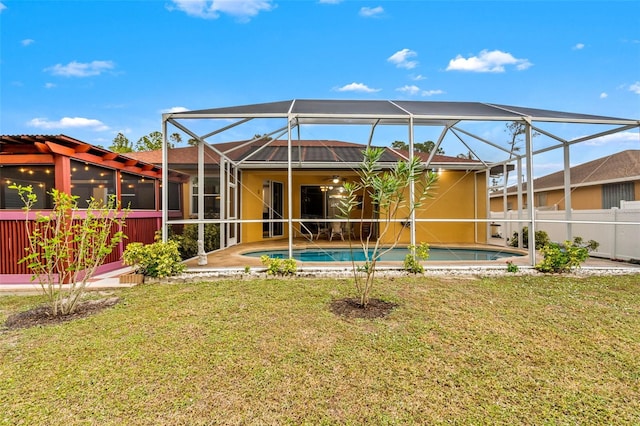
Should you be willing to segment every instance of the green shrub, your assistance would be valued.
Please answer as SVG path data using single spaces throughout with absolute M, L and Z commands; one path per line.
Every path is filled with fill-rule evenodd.
M 123 254 L 123 259 L 125 264 L 133 267 L 136 272 L 151 277 L 161 278 L 176 275 L 184 271 L 185 266 L 182 262 L 178 248 L 178 243 L 171 240 L 165 243 L 160 241 L 147 245 L 137 242 L 128 244 Z
M 424 272 L 424 268 L 418 259 L 423 260 L 428 259 L 429 255 L 429 244 L 422 242 L 420 246 L 416 247 L 412 245 L 408 246 L 410 252 L 405 256 L 404 263 L 404 268 L 407 272 L 416 274 Z
M 576 237 L 573 242 L 569 241 L 562 243 L 549 243 L 541 249 L 543 260 L 535 266 L 538 271 L 548 273 L 555 273 L 570 272 L 572 269 L 579 268 L 583 262 L 587 260 L 589 256 L 589 251 L 597 248 L 599 244 L 595 241 L 591 240 L 586 245 L 582 243 L 582 238 Z
M 197 256 L 198 252 L 197 242 L 198 238 L 198 224 L 188 224 L 185 225 L 181 234 L 173 233 L 169 236 L 169 239 L 177 242 L 180 255 L 183 260 L 189 259 Z M 208 223 L 204 225 L 204 248 L 205 252 L 210 252 L 220 248 L 219 240 L 219 224 Z
M 537 230 L 535 234 L 536 245 L 535 246 L 536 250 L 540 250 L 546 245 L 550 243 L 549 235 L 543 230 Z M 528 248 L 528 227 L 522 227 L 522 234 L 523 248 Z M 518 247 L 518 233 L 517 231 L 513 233 L 512 237 L 509 241 L 509 245 L 512 247 Z
M 294 275 L 297 271 L 297 265 L 294 258 L 287 259 L 271 258 L 266 255 L 262 255 L 260 259 L 262 263 L 267 269 L 267 275 Z

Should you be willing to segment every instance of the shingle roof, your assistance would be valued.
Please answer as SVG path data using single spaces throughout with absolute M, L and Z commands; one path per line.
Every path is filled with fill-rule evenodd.
M 627 150 L 618 153 L 603 157 L 570 168 L 570 176 L 571 186 L 582 186 L 602 182 L 610 182 L 636 180 L 640 180 L 640 150 Z M 533 191 L 539 191 L 560 188 L 564 187 L 564 171 L 558 171 L 542 177 L 534 179 Z M 517 186 L 510 186 L 507 191 L 509 193 L 517 193 Z M 526 182 L 522 187 L 526 189 Z
M 332 140 L 293 140 L 292 145 L 292 161 L 310 163 L 334 163 L 338 166 L 342 163 L 359 163 L 363 160 L 362 151 L 366 146 L 361 144 Z M 257 141 L 253 142 L 243 141 L 214 144 L 216 150 L 223 152 L 235 161 L 243 160 L 250 163 L 271 163 L 275 162 L 282 163 L 287 161 L 287 140 L 273 140 L 271 141 Z M 168 153 L 168 161 L 170 165 L 186 165 L 197 164 L 198 160 L 197 147 L 191 146 L 170 149 Z M 431 163 L 443 166 L 448 164 L 465 165 L 471 167 L 478 166 L 482 163 L 475 160 L 439 155 L 435 155 Z M 162 163 L 162 150 L 143 152 L 136 152 L 125 154 L 133 158 L 157 164 Z M 408 152 L 403 150 L 394 150 L 387 148 L 382 158 L 382 162 L 394 162 L 408 157 Z M 211 149 L 205 149 L 205 164 L 215 164 L 219 162 L 219 155 Z M 428 160 L 429 154 L 416 153 L 424 161 Z

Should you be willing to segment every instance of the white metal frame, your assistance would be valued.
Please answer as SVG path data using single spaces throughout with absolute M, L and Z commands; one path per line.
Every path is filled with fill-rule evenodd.
M 171 124 L 199 141 L 199 153 L 198 176 L 204 176 L 204 148 L 213 149 L 221 157 L 221 218 L 217 220 L 204 220 L 204 212 L 199 212 L 197 220 L 168 221 L 168 186 L 163 184 L 162 230 L 164 239 L 168 238 L 167 227 L 172 223 L 199 223 L 203 239 L 203 224 L 207 222 L 232 223 L 237 226 L 241 223 L 256 222 L 238 217 L 239 202 L 234 203 L 237 212 L 226 211 L 228 197 L 234 196 L 238 202 L 238 185 L 228 186 L 224 163 L 231 164 L 234 171 L 265 166 L 251 163 L 248 158 L 236 163 L 230 159 L 227 152 L 220 152 L 213 146 L 206 143 L 207 139 L 254 119 L 266 118 L 287 120 L 285 125 L 267 135 L 276 139 L 286 134 L 287 140 L 287 160 L 285 165 L 287 172 L 287 220 L 290 256 L 293 249 L 294 222 L 301 220 L 293 218 L 292 151 L 292 133 L 294 129 L 307 124 L 367 124 L 371 126 L 370 143 L 377 126 L 387 124 L 406 124 L 408 132 L 410 159 L 413 155 L 414 135 L 414 126 L 442 126 L 443 130 L 431 155 L 424 165 L 429 169 L 438 147 L 449 132 L 475 154 L 463 137 L 469 137 L 509 154 L 509 158 L 501 162 L 483 163 L 489 181 L 489 169 L 498 166 L 507 167 L 515 162 L 518 175 L 518 211 L 522 212 L 522 160 L 525 164 L 528 220 L 517 219 L 518 223 L 528 223 L 531 265 L 536 261 L 534 255 L 536 222 L 533 198 L 533 156 L 547 151 L 562 148 L 564 154 L 565 194 L 567 205 L 565 221 L 570 236 L 572 222 L 569 159 L 569 146 L 616 133 L 640 128 L 640 120 L 615 118 L 484 104 L 473 104 L 492 113 L 470 114 L 462 103 L 439 103 L 445 111 L 453 111 L 458 104 L 461 110 L 456 113 L 442 113 L 416 114 L 399 105 L 400 101 L 367 101 L 396 107 L 397 113 L 374 114 L 358 111 L 337 113 L 331 112 L 296 111 L 297 103 L 306 101 L 291 100 L 287 111 L 264 108 L 258 105 L 207 110 L 167 113 L 162 115 L 163 143 L 162 167 L 163 181 L 168 181 L 168 138 L 167 125 Z M 497 122 L 507 122 L 516 121 L 525 124 L 525 153 L 517 156 L 501 145 L 466 130 L 459 125 L 465 122 Z M 590 125 L 608 125 L 610 129 L 568 141 L 542 128 L 538 123 L 560 123 Z M 199 136 L 183 123 L 189 120 L 212 120 L 237 120 Z M 415 214 L 411 215 L 411 243 L 415 244 L 415 222 L 469 222 L 469 219 L 459 220 L 445 218 L 437 219 L 416 219 Z M 559 143 L 538 150 L 534 150 L 533 131 L 544 135 Z M 485 219 L 480 219 L 476 208 L 476 217 L 473 222 L 485 225 L 489 236 L 489 193 L 487 190 Z M 221 249 L 226 246 L 225 226 L 221 226 Z M 336 168 L 336 163 L 328 164 L 313 164 L 317 168 Z M 198 205 L 203 208 L 204 204 L 202 199 Z M 201 252 L 201 256 L 205 262 L 206 255 Z M 199 191 L 199 198 L 205 192 Z

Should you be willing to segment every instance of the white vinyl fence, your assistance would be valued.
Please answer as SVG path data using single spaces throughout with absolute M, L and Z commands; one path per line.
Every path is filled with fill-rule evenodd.
M 548 234 L 551 241 L 558 242 L 572 239 L 577 236 L 582 237 L 584 241 L 595 240 L 600 244 L 597 252 L 592 252 L 590 256 L 619 260 L 640 260 L 640 208 L 626 208 L 622 209 L 592 210 L 572 210 L 571 221 L 584 222 L 588 223 L 571 223 L 571 235 L 568 235 L 568 225 L 562 222 L 566 221 L 565 211 L 561 210 L 554 211 L 536 210 L 536 231 L 543 230 Z M 506 241 L 512 237 L 515 232 L 524 226 L 528 226 L 528 222 L 503 222 L 499 219 L 519 220 L 517 211 L 508 211 L 505 218 L 504 212 L 491 212 L 491 218 L 494 222 L 494 229 L 500 229 L 501 236 Z M 520 218 L 524 221 L 528 220 L 528 214 L 525 210 Z

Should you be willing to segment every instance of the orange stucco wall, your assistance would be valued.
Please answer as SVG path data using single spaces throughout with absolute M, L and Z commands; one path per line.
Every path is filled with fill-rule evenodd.
M 573 188 L 571 192 L 571 207 L 575 210 L 602 209 L 602 185 L 594 185 L 588 186 Z M 535 200 L 535 207 L 550 207 L 556 205 L 558 210 L 566 210 L 564 189 L 556 189 L 558 190 L 545 191 L 547 201 L 543 204 L 539 203 L 540 197 L 536 193 Z M 490 200 L 491 211 L 499 212 L 503 210 L 503 197 L 495 197 Z M 517 199 L 515 195 L 509 195 L 507 199 L 513 210 L 517 209 Z M 636 181 L 634 187 L 635 199 L 640 201 L 640 181 Z M 526 205 L 526 194 L 523 194 L 523 205 Z
M 433 198 L 428 200 L 416 212 L 416 218 L 437 218 L 474 219 L 477 211 L 478 217 L 483 218 L 486 207 L 485 195 L 486 191 L 485 180 L 483 176 L 477 178 L 474 172 L 454 171 L 445 171 L 440 173 L 438 182 L 432 192 Z M 244 170 L 242 178 L 241 210 L 243 219 L 262 220 L 262 187 L 265 180 L 281 182 L 284 186 L 284 216 L 288 219 L 287 204 L 288 191 L 286 171 L 260 171 Z M 474 243 L 476 238 L 475 223 L 417 223 L 416 242 L 427 242 L 431 244 L 460 243 Z M 328 185 L 327 179 L 336 172 L 323 170 L 317 171 L 294 171 L 292 201 L 294 219 L 300 217 L 300 203 L 301 185 Z M 263 241 L 262 222 L 242 224 L 242 242 Z M 478 224 L 478 240 L 483 241 L 486 236 L 486 226 Z M 411 234 L 405 228 L 402 232 L 401 244 L 409 244 Z M 348 176 L 340 172 L 341 178 L 351 180 L 356 178 L 355 172 Z M 288 237 L 286 223 L 283 238 Z M 365 214 L 371 208 L 365 203 Z M 397 218 L 403 217 L 401 212 Z

